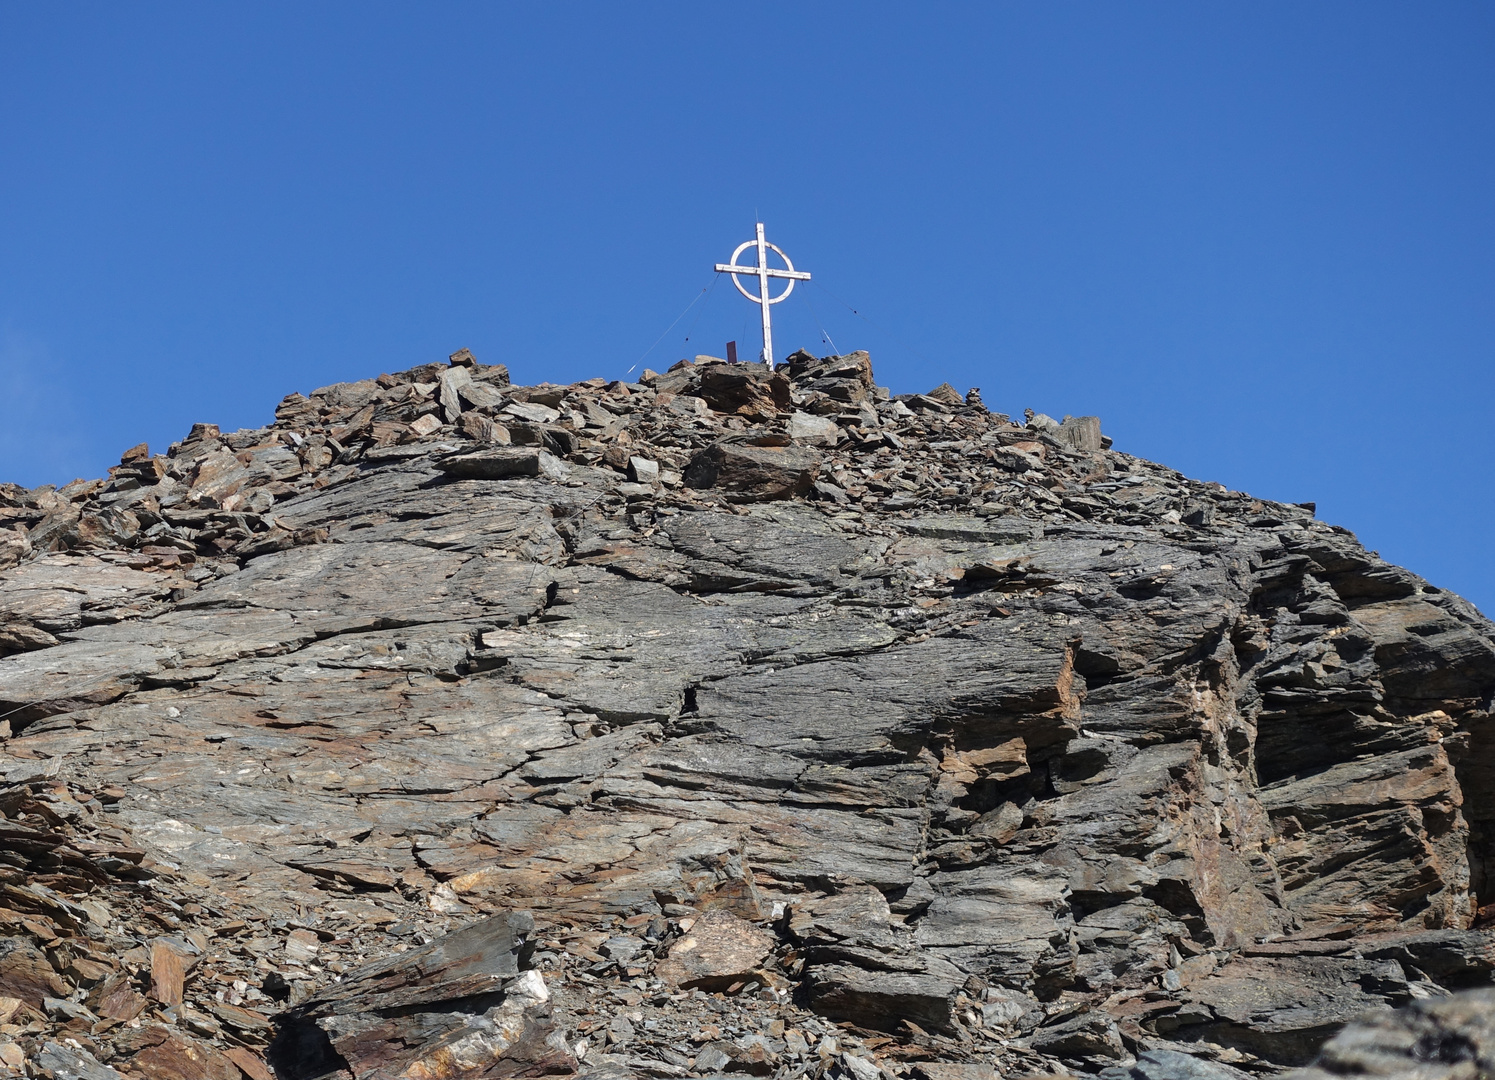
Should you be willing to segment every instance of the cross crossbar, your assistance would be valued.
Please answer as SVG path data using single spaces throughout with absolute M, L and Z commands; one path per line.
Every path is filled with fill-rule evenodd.
M 811 273 L 767 267 L 760 271 L 770 277 L 787 278 L 797 280 L 811 280 Z M 725 272 L 734 274 L 749 274 L 757 277 L 760 273 L 759 267 L 717 263 L 714 268 L 718 272 Z

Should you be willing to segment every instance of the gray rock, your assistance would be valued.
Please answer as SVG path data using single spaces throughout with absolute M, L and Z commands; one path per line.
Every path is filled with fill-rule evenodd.
M 849 1020 L 861 1026 L 897 1032 L 906 1018 L 931 1031 L 954 1032 L 954 1000 L 968 977 L 953 965 L 934 957 L 912 953 L 901 956 L 862 956 L 863 964 L 824 964 L 813 967 L 811 978 L 811 999 L 816 1010 L 834 1019 Z
M 454 366 L 443 372 L 440 378 L 439 391 L 440 400 L 447 423 L 456 423 L 462 415 L 464 394 L 472 385 L 472 379 L 469 369 L 463 366 Z
M 560 415 L 558 411 L 548 406 L 535 402 L 528 402 L 512 401 L 501 410 L 503 414 L 529 423 L 546 424 L 552 423 L 558 419 Z
M 438 462 L 438 467 L 451 475 L 467 479 L 496 480 L 512 477 L 541 477 L 549 479 L 562 479 L 568 474 L 565 465 L 544 449 L 509 449 L 480 451 L 452 456 Z
M 697 1053 L 695 1059 L 695 1071 L 702 1074 L 714 1072 L 725 1069 L 733 1061 L 732 1048 L 730 1044 L 723 1044 L 718 1042 L 705 1045 Z
M 534 949 L 532 916 L 522 912 L 485 919 L 416 950 L 368 965 L 299 1004 L 278 1019 L 279 1033 L 268 1054 L 281 1074 L 314 1076 L 333 1052 L 359 1077 L 391 1067 L 429 1076 L 434 1063 L 451 1059 L 492 1062 L 539 1051 L 543 1059 L 574 1066 L 567 1051 L 542 1048 L 551 1027 L 543 1018 L 548 992 L 535 972 L 520 976 Z M 487 1003 L 506 990 L 504 998 L 475 1019 L 471 1002 Z
M 809 446 L 834 446 L 839 441 L 841 434 L 840 426 L 832 419 L 796 410 L 790 416 L 786 426 L 787 435 L 797 444 Z
M 630 479 L 639 484 L 652 484 L 658 481 L 660 472 L 658 463 L 650 459 L 635 455 L 630 457 L 628 470 Z
M 1076 450 L 1087 453 L 1096 453 L 1105 448 L 1111 442 L 1101 434 L 1100 418 L 1093 416 L 1066 417 L 1059 427 L 1057 435 L 1061 441 Z
M 89 1052 L 76 1045 L 70 1046 L 54 1041 L 49 1041 L 30 1059 L 34 1074 L 48 1076 L 55 1080 L 123 1080 L 121 1074 L 111 1067 L 101 1063 Z
M 999 1080 L 1000 1075 L 992 1065 L 982 1062 L 921 1062 L 914 1066 L 915 1075 L 922 1080 Z
M 1219 1062 L 1168 1049 L 1155 1049 L 1142 1052 L 1131 1066 L 1115 1066 L 1102 1070 L 1096 1075 L 1103 1080 L 1248 1080 L 1249 1074 Z
M 49 997 L 44 999 L 43 1008 L 50 1017 L 64 1022 L 72 1020 L 86 1021 L 91 1024 L 98 1021 L 98 1017 L 85 1006 L 67 999 Z
M 339 983 L 302 1003 L 290 1015 L 290 1019 L 301 1020 L 447 1002 L 494 991 L 515 978 L 526 968 L 534 947 L 531 937 L 535 922 L 528 912 L 516 912 L 484 919 L 419 949 L 376 962 L 348 974 Z
M 1033 1049 L 1045 1054 L 1065 1060 L 1102 1059 L 1120 1059 L 1128 1055 L 1115 1020 L 1100 1012 L 1091 1012 L 1039 1030 L 1028 1040 Z

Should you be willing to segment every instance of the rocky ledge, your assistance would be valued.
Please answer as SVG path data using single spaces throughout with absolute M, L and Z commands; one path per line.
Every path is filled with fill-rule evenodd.
M 875 385 L 867 354 L 731 366 L 704 358 L 637 381 L 520 387 L 464 350 L 445 363 L 285 398 L 271 427 L 227 433 L 203 423 L 162 456 L 136 446 L 107 479 L 0 494 L 0 1068 L 36 1076 L 214 1078 L 758 1075 L 943 1080 L 1064 1072 L 1215 1079 L 1308 1066 L 1353 1017 L 1369 1015 L 1377 1035 L 1340 1034 L 1317 1069 L 1477 1068 L 1414 1032 L 1486 1007 L 1449 994 L 1490 983 L 1495 964 L 1495 628 L 1463 600 L 1383 561 L 1303 506 L 1262 501 L 1113 450 L 1094 417 L 1012 421 L 949 387 L 898 397 Z M 1402 1028 L 1374 1018 L 1413 1005 Z

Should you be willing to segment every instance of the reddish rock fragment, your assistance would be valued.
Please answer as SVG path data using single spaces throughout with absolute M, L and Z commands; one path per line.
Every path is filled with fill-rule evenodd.
M 65 982 L 52 967 L 43 953 L 28 941 L 22 938 L 0 939 L 0 996 L 17 998 L 35 1009 L 41 1009 L 46 997 L 66 997 L 70 991 Z
M 733 984 L 757 980 L 759 970 L 777 941 L 774 935 L 740 919 L 724 910 L 714 910 L 702 916 L 671 949 L 668 957 L 656 968 L 656 975 L 668 984 L 688 989 L 725 990 Z

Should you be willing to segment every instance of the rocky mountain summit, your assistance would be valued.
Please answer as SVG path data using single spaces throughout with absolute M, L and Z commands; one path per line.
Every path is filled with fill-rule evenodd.
M 875 384 L 868 355 L 794 356 L 776 369 L 702 359 L 630 382 L 521 386 L 464 350 L 443 363 L 285 398 L 271 427 L 227 433 L 201 423 L 163 455 L 136 446 L 106 478 L 34 490 L 0 485 L 0 1073 L 67 1078 L 691 1077 L 730 1074 L 837 1080 L 971 1080 L 1071 1072 L 1124 1080 L 1230 1080 L 1311 1065 L 1336 1033 L 1316 1072 L 1475 1077 L 1495 1059 L 1482 1020 L 1495 963 L 1495 627 L 1464 601 L 1383 560 L 1303 506 L 1253 499 L 1114 450 L 1094 417 L 1012 420 L 949 388 L 895 397 Z

